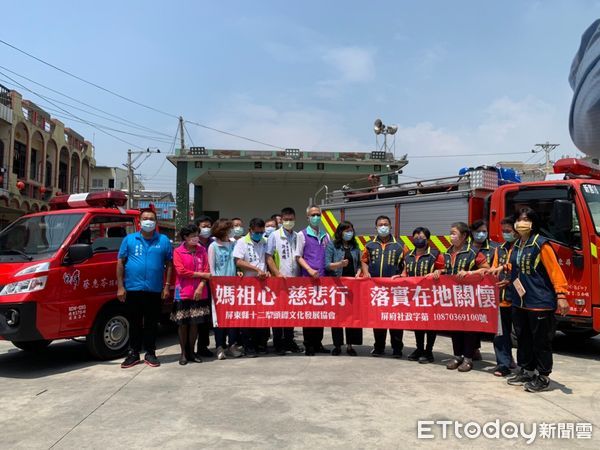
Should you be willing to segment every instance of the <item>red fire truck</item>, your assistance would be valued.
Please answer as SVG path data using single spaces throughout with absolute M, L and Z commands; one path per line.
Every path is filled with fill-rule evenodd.
M 127 351 L 129 325 L 124 305 L 117 300 L 116 265 L 118 249 L 124 236 L 139 229 L 139 210 L 124 210 L 127 198 L 124 193 L 116 191 L 57 196 L 50 201 L 50 211 L 23 216 L 0 232 L 0 339 L 8 340 L 21 349 L 35 351 L 43 349 L 53 340 L 85 336 L 88 349 L 96 358 L 107 359 L 119 357 Z
M 410 248 L 414 248 L 409 237 L 416 226 L 427 226 L 432 232 L 432 243 L 443 252 L 449 245 L 447 233 L 452 222 L 461 221 L 470 223 L 477 219 L 488 219 L 491 239 L 502 242 L 500 221 L 506 216 L 515 214 L 521 207 L 530 206 L 540 214 L 543 226 L 540 232 L 550 240 L 569 282 L 569 294 L 570 314 L 565 317 L 558 316 L 560 330 L 573 337 L 590 337 L 600 333 L 600 269 L 598 250 L 600 246 L 600 167 L 578 159 L 561 159 L 554 165 L 554 173 L 544 181 L 531 182 L 504 181 L 496 168 L 481 168 L 468 170 L 458 176 L 367 187 L 363 189 L 346 188 L 327 194 L 324 203 L 322 220 L 328 232 L 332 234 L 340 220 L 349 220 L 354 224 L 361 247 L 369 240 L 375 229 L 375 218 L 381 214 L 391 217 L 395 234 Z

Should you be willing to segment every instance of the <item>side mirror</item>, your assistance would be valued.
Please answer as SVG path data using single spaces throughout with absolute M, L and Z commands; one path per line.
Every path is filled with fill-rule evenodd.
M 571 231 L 573 223 L 573 203 L 568 200 L 556 199 L 553 203 L 552 215 L 551 219 L 553 223 L 552 230 L 559 232 L 567 232 Z
M 73 244 L 68 250 L 64 262 L 67 265 L 77 264 L 82 262 L 92 257 L 93 255 L 93 250 L 91 244 Z

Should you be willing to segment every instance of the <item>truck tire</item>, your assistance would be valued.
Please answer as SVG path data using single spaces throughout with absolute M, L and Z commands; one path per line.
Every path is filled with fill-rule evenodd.
M 109 360 L 119 358 L 126 354 L 128 349 L 129 337 L 129 320 L 127 317 L 125 306 L 119 303 L 116 303 L 108 305 L 101 310 L 97 316 L 91 331 L 86 338 L 86 343 L 88 350 L 93 357 L 102 360 Z
M 32 353 L 40 353 L 46 350 L 52 341 L 50 340 L 37 340 L 33 341 L 12 342 L 14 346 L 24 351 Z

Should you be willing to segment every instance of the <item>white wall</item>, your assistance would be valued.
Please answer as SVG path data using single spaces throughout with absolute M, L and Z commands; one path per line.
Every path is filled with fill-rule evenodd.
M 312 182 L 280 182 L 274 183 L 264 180 L 246 181 L 210 183 L 203 185 L 203 200 L 202 209 L 206 211 L 219 211 L 220 218 L 242 217 L 246 226 L 251 218 L 258 217 L 265 219 L 278 212 L 284 207 L 292 206 L 296 211 L 298 228 L 305 225 L 306 209 L 309 200 L 322 185 L 322 183 Z

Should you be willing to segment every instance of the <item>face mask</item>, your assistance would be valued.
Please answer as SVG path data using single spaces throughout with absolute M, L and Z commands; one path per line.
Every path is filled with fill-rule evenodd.
M 284 221 L 283 224 L 283 228 L 289 231 L 290 231 L 294 228 L 295 224 L 295 221 L 291 220 L 289 221 Z
M 343 240 L 347 242 L 352 240 L 354 236 L 354 232 L 352 231 L 346 231 L 342 233 Z
M 479 232 L 475 232 L 473 235 L 474 240 L 478 243 L 482 243 L 487 239 L 488 235 L 488 233 L 483 231 Z
M 276 228 L 274 227 L 266 227 L 265 230 L 265 236 L 268 237 L 272 232 L 276 230 Z
M 416 238 L 414 239 L 413 240 L 413 244 L 414 244 L 416 248 L 425 248 L 427 244 L 427 239 L 423 238 Z
M 244 228 L 240 226 L 235 226 L 237 227 L 233 227 L 233 232 L 235 237 L 239 237 L 243 236 L 244 232 Z
M 256 242 L 258 242 L 263 238 L 264 234 L 263 232 L 252 232 L 251 235 L 251 239 Z
M 510 232 L 510 233 L 503 232 L 502 234 L 505 241 L 509 243 L 513 242 L 516 238 L 514 234 L 515 233 Z
M 204 227 L 200 229 L 200 236 L 203 238 L 209 238 L 211 235 L 211 228 L 209 227 Z
M 146 232 L 150 232 L 154 231 L 156 226 L 156 222 L 152 220 L 142 220 L 141 223 L 141 227 L 142 231 Z
M 462 243 L 462 239 L 460 235 L 455 235 L 453 233 L 450 237 L 451 242 L 454 247 L 459 248 Z
M 388 226 L 380 226 L 378 227 L 377 228 L 377 232 L 379 236 L 383 237 L 387 237 L 390 233 L 390 227 Z
M 312 216 L 309 218 L 309 222 L 311 226 L 315 227 L 315 228 L 319 226 L 321 222 L 321 215 L 315 215 L 317 216 Z
M 230 238 L 230 239 L 235 237 L 235 234 L 233 228 L 228 231 L 228 238 Z
M 515 224 L 515 230 L 522 236 L 526 236 L 530 234 L 531 232 L 532 227 L 532 223 L 531 222 L 523 221 L 517 221 Z
M 199 237 L 192 237 L 187 239 L 186 238 L 186 242 L 191 246 L 197 246 L 199 243 Z

